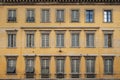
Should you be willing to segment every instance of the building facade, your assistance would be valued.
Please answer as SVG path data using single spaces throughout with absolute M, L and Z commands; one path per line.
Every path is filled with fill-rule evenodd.
M 120 80 L 120 22 L 120 0 L 0 0 L 0 79 L 4 80 L 9 79 L 13 80 L 19 79 L 19 80 L 32 78 L 33 79 L 46 79 L 44 80 L 53 79 L 71 79 L 75 80 L 84 79 L 102 79 L 113 80 L 117 79 Z

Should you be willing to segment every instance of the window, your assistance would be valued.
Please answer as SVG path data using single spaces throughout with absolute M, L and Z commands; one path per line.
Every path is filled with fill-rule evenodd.
M 26 73 L 34 73 L 34 59 L 31 58 L 27 58 L 26 61 Z
M 42 19 L 42 22 L 49 22 L 49 20 L 50 14 L 48 9 L 43 9 L 42 12 L 42 17 L 41 15 Z
M 94 20 L 94 11 L 92 10 L 86 10 L 86 22 L 93 22 Z
M 8 10 L 8 22 L 16 22 L 16 10 L 15 9 L 12 9 Z
M 79 78 L 79 72 L 80 62 L 80 58 L 78 57 L 71 57 L 71 77 L 74 78 Z
M 112 75 L 113 73 L 113 62 L 114 58 L 112 57 L 104 57 L 104 72 L 105 74 Z
M 64 22 L 64 10 L 57 10 L 56 15 L 56 22 Z
M 29 31 L 27 32 L 26 33 L 26 39 L 27 37 L 26 42 L 27 43 L 26 46 L 27 48 L 31 48 L 34 47 L 34 32 L 30 31 L 32 32 Z
M 15 48 L 16 46 L 16 35 L 17 31 L 7 31 L 8 37 L 8 48 Z
M 42 47 L 44 48 L 49 47 L 49 34 L 42 34 Z
M 79 22 L 79 10 L 71 10 L 71 22 Z
M 49 78 L 49 72 L 50 68 L 49 70 L 50 57 L 41 57 L 41 78 Z
M 112 11 L 110 10 L 104 10 L 104 22 L 109 22 L 107 23 L 112 22 Z
M 104 47 L 108 48 L 112 47 L 112 34 L 104 34 Z
M 56 74 L 57 78 L 64 78 L 64 66 L 65 58 L 63 57 L 57 57 L 56 64 Z
M 95 77 L 94 73 L 95 75 L 95 57 L 89 57 L 91 56 L 87 57 L 86 58 L 86 70 L 87 78 L 94 78 Z
M 27 11 L 27 15 L 26 22 L 34 22 L 35 20 L 34 16 L 35 18 L 34 10 L 32 9 L 28 9 Z
M 64 47 L 64 34 L 60 33 L 57 34 L 57 38 L 56 42 L 57 40 L 57 45 L 55 46 L 60 47 Z
M 15 74 L 16 72 L 16 57 L 7 57 L 7 74 Z
M 72 47 L 79 47 L 79 33 L 72 33 Z
M 90 48 L 94 47 L 94 33 L 87 33 L 86 36 L 87 47 L 91 47 Z

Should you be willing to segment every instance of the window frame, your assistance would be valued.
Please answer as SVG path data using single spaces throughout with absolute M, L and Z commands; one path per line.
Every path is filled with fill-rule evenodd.
M 6 59 L 7 63 L 6 64 L 7 66 L 6 69 L 7 67 L 6 71 L 7 69 L 6 74 L 11 75 L 15 75 L 17 72 L 17 56 L 6 56 Z M 11 60 L 14 60 L 15 61 L 14 65 L 15 64 L 14 66 L 15 70 L 14 72 L 9 72 L 8 69 L 9 65 L 8 67 L 9 63 L 10 62 L 7 62 Z M 10 70 L 11 70 L 11 69 L 10 68 Z
M 9 10 L 8 8 L 7 18 L 7 22 L 10 23 L 16 23 L 17 21 L 17 9 L 14 9 L 10 8 Z M 11 11 L 15 11 L 12 13 L 12 17 L 11 17 L 9 12 Z M 13 16 L 13 14 L 14 14 L 14 15 Z
M 17 42 L 17 30 L 6 30 L 7 34 L 7 47 L 10 48 L 16 48 L 17 44 L 16 40 Z M 13 42 L 8 42 L 11 41 Z M 10 37 L 11 35 L 11 39 Z M 9 40 L 9 38 L 10 38 L 10 39 Z
M 86 33 L 86 47 L 89 48 L 94 48 L 95 46 L 95 31 L 89 31 L 87 32 Z M 91 44 L 89 39 L 89 42 L 88 40 L 88 35 L 92 35 L 93 39 L 94 38 Z M 90 37 L 89 36 L 89 38 L 90 38 Z M 93 44 L 92 45 L 92 43 L 93 43 Z M 88 44 L 89 44 L 89 45 L 88 46 Z M 90 46 L 91 45 L 93 46 Z
M 31 56 L 27 57 L 26 55 L 25 60 L 25 73 L 28 74 L 34 74 L 35 72 L 35 61 L 34 57 Z M 32 72 L 28 72 L 27 69 L 28 69 L 28 65 L 26 64 L 28 64 L 28 60 L 32 60 L 33 62 L 33 64 L 31 68 L 34 70 Z M 29 67 L 30 69 L 30 66 Z
M 70 11 L 71 15 L 70 13 L 71 21 L 72 22 L 74 23 L 75 22 L 80 22 L 80 10 L 78 9 L 71 9 L 71 13 Z M 79 16 L 77 18 L 77 21 L 74 21 L 73 18 L 72 13 L 73 15 L 73 11 L 77 11 L 77 14 L 79 14 L 75 16 Z M 74 12 L 74 14 L 75 14 L 75 13 Z
M 29 8 L 30 9 L 26 9 L 26 23 L 34 23 L 35 21 L 35 9 Z M 31 14 L 33 14 L 32 17 L 29 15 L 27 15 L 31 13 L 28 13 L 28 11 L 29 11 L 33 12 Z
M 113 48 L 114 41 L 113 40 L 114 36 L 113 32 L 115 31 L 113 30 L 103 30 L 104 40 L 104 48 Z M 109 42 L 107 42 L 108 45 L 106 45 L 106 44 L 105 38 L 106 40 L 105 35 L 111 35 L 111 41 L 110 39 L 111 45 L 110 43 L 111 47 L 110 45 L 109 47 Z M 108 38 L 107 37 L 107 39 L 108 39 Z
M 50 9 L 41 9 L 41 23 L 49 23 L 50 21 L 50 15 Z M 44 16 L 45 17 L 45 16 L 46 15 L 42 13 L 44 12 L 42 11 L 48 11 L 48 13 L 45 13 L 48 14 L 49 14 L 49 15 L 46 16 L 49 18 L 46 18 L 43 19 L 43 14 Z M 49 20 L 46 20 L 47 19 Z
M 49 78 L 50 77 L 50 56 L 40 56 L 40 64 L 41 64 L 41 78 Z M 43 63 L 42 62 L 43 60 L 47 60 L 48 61 L 48 64 L 46 64 L 46 67 L 48 67 L 48 73 L 42 73 L 42 70 L 43 70 L 43 65 L 42 65 Z M 45 69 L 47 69 L 45 68 Z M 45 66 L 44 66 L 45 67 Z
M 65 22 L 65 10 L 63 9 L 56 9 L 56 21 L 57 23 L 61 23 Z M 59 11 L 64 11 L 63 12 L 63 17 L 60 18 L 63 18 L 63 20 L 59 19 L 58 12 Z M 62 12 L 61 12 L 61 16 L 62 16 Z
M 85 12 L 85 22 L 88 23 L 94 23 L 95 19 L 95 10 L 93 9 L 86 9 Z M 90 11 L 94 12 L 92 14 L 92 21 L 90 21 L 91 17 L 90 19 Z M 89 11 L 89 20 L 87 20 L 87 11 Z
M 107 75 L 113 75 L 114 71 L 114 56 L 103 56 L 104 66 L 104 74 Z M 111 66 L 112 70 L 111 71 L 110 70 L 108 74 L 106 71 L 106 69 L 105 65 L 106 67 L 105 60 L 112 60 L 112 65 L 111 63 L 112 68 Z M 110 65 L 109 64 L 109 66 L 110 66 Z
M 56 30 L 55 33 L 56 31 L 56 47 L 59 48 L 64 48 L 65 46 L 65 31 Z M 57 39 L 58 35 L 62 35 L 61 36 L 63 35 L 63 42 L 61 41 L 58 42 L 58 37 Z M 61 39 L 62 39 L 62 38 L 61 37 Z M 59 43 L 59 44 L 58 45 L 58 43 Z M 61 44 L 60 45 L 60 43 L 61 43 Z M 63 43 L 63 44 L 62 45 L 62 43 Z
M 35 47 L 35 30 L 31 30 L 29 31 L 29 30 L 25 31 L 26 34 L 26 48 L 34 48 Z M 28 39 L 28 34 L 30 36 L 32 35 L 33 36 L 33 40 L 30 40 Z M 32 39 L 31 36 L 30 39 Z M 29 44 L 29 42 L 31 43 Z M 31 42 L 30 41 L 31 41 Z
M 106 23 L 112 23 L 113 21 L 113 13 L 112 9 L 107 9 L 103 10 L 103 22 Z M 105 12 L 104 14 L 105 10 L 107 12 L 106 17 L 107 18 L 105 22 Z M 108 14 L 109 10 L 110 12 L 110 16 Z M 109 22 L 108 15 L 110 18 L 110 20 Z

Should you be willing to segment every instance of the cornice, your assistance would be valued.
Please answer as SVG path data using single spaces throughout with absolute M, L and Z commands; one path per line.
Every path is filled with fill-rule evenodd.
M 0 0 L 0 5 L 48 5 L 46 4 L 51 5 L 57 5 L 55 4 L 60 5 L 69 5 L 74 4 L 77 5 L 75 4 L 82 5 L 87 5 L 85 4 L 92 5 L 116 5 L 120 4 L 120 0 Z
M 95 29 L 99 29 L 100 27 L 95 26 L 93 27 L 21 27 L 21 29 L 93 29 L 91 30 Z

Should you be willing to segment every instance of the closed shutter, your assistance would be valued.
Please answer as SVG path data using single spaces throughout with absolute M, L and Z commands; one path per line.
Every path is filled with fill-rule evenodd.
M 94 34 L 87 34 L 87 47 L 94 47 Z
M 13 47 L 16 47 L 16 34 L 13 34 Z
M 64 60 L 62 59 L 57 59 L 57 73 L 62 73 L 60 74 L 64 73 Z
M 87 59 L 86 63 L 87 69 L 87 73 L 94 73 L 95 65 L 95 60 L 93 59 Z
M 34 60 L 32 59 L 28 59 L 26 62 L 26 72 L 29 73 L 33 73 L 34 71 Z
M 112 59 L 105 59 L 104 68 L 105 73 L 108 74 L 112 74 L 113 72 L 113 63 Z
M 64 47 L 64 34 L 57 34 L 57 47 Z
M 56 13 L 57 16 L 57 20 L 56 18 L 57 22 L 64 22 L 64 10 L 57 10 L 57 15 Z
M 79 34 L 72 34 L 72 47 L 79 47 Z
M 42 10 L 42 22 L 49 22 L 49 10 Z
M 34 34 L 31 34 L 31 47 L 34 47 Z
M 104 47 L 108 48 L 108 35 L 106 33 L 104 36 Z
M 11 47 L 11 38 L 12 38 L 10 33 L 9 35 L 8 33 L 8 47 Z
M 93 10 L 90 10 L 89 16 L 90 20 L 90 22 L 91 22 L 95 21 L 93 20 L 94 18 L 94 14 Z
M 49 47 L 49 34 L 42 34 L 42 47 Z
M 15 73 L 16 65 L 16 60 L 12 59 L 8 59 L 8 65 L 7 72 L 10 73 Z
M 71 15 L 71 20 L 74 22 L 78 22 L 79 20 L 79 10 L 72 10 Z

